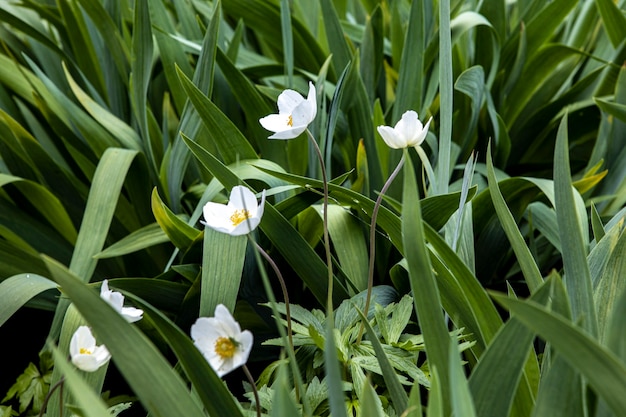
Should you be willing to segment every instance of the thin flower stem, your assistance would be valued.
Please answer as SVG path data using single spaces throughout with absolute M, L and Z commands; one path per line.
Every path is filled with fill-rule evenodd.
M 244 364 L 242 367 L 243 371 L 246 376 L 252 387 L 256 405 L 256 409 L 257 417 L 261 417 L 261 407 L 258 393 L 257 389 L 256 384 L 247 366 Z
M 265 250 L 255 241 L 252 241 L 259 252 L 266 260 L 270 265 L 276 274 L 280 284 L 285 304 L 285 309 L 287 324 L 287 334 L 289 341 L 290 347 L 292 351 L 294 350 L 291 319 L 290 304 L 287 288 L 283 277 L 277 265 Z
M 52 395 L 57 388 L 59 389 L 59 394 L 61 398 L 59 404 L 59 415 L 62 417 L 63 413 L 63 387 L 65 379 L 63 376 L 61 379 L 50 388 L 45 398 L 40 410 L 38 417 L 42 417 L 44 414 L 47 407 L 49 401 Z
M 374 269 L 375 259 L 375 235 L 378 212 L 381 205 L 384 194 L 386 193 L 392 182 L 398 174 L 404 164 L 405 158 L 404 152 L 398 164 L 387 180 L 380 192 L 374 205 L 372 213 L 370 229 L 369 254 L 369 263 L 366 300 L 364 310 L 365 317 L 367 317 L 371 301 L 371 297 L 373 286 Z M 360 344 L 363 335 L 364 327 L 362 322 L 360 328 L 356 344 Z
M 332 313 L 333 304 L 332 300 L 333 290 L 333 276 L 332 261 L 329 237 L 328 228 L 328 216 L 327 212 L 328 204 L 328 183 L 324 161 L 319 146 L 310 131 L 306 129 L 307 134 L 317 154 L 320 163 L 323 182 L 323 226 L 324 242 L 326 255 L 328 274 L 328 287 L 327 310 Z

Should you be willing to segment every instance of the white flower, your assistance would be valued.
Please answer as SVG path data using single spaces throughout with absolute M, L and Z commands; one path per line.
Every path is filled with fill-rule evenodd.
M 305 131 L 309 124 L 315 119 L 317 110 L 316 95 L 316 90 L 312 82 L 309 82 L 309 91 L 306 99 L 297 92 L 293 90 L 289 89 L 284 90 L 278 97 L 277 102 L 279 113 L 266 116 L 259 120 L 260 124 L 266 129 L 275 133 L 268 139 L 291 139 L 295 138 Z
M 136 322 L 142 318 L 143 310 L 132 307 L 123 307 L 124 301 L 124 297 L 121 293 L 114 291 L 109 290 L 108 283 L 106 279 L 102 281 L 100 296 L 128 321 L 130 323 Z
M 72 363 L 78 368 L 84 371 L 91 372 L 95 371 L 108 362 L 110 355 L 108 351 L 104 345 L 98 346 L 88 326 L 80 326 L 73 335 L 70 341 L 69 349 Z
M 205 221 L 200 221 L 205 225 L 220 232 L 236 236 L 247 234 L 256 228 L 259 224 L 264 211 L 265 195 L 265 191 L 263 189 L 261 203 L 257 204 L 256 196 L 247 188 L 243 186 L 236 186 L 232 188 L 229 201 L 227 205 L 211 202 L 206 203 L 203 209 L 203 213 Z
M 224 305 L 220 304 L 216 307 L 214 317 L 199 317 L 191 328 L 191 335 L 195 345 L 220 377 L 245 364 L 251 351 L 253 342 L 253 334 L 247 330 L 241 331 L 240 325 L 235 320 Z
M 389 126 L 378 126 L 377 129 L 382 138 L 389 147 L 396 149 L 419 146 L 423 142 L 426 137 L 432 116 L 428 121 L 424 127 L 415 111 L 410 110 L 405 112 L 393 128 Z

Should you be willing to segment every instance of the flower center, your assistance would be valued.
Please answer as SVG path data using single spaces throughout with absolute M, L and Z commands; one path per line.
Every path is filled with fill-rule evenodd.
M 234 212 L 230 217 L 231 223 L 232 221 L 233 226 L 237 226 L 241 223 L 247 219 L 251 217 L 251 216 L 248 210 L 244 209 L 238 209 L 234 211 Z
M 82 354 L 90 355 L 93 353 L 90 350 L 83 347 L 81 347 L 79 351 L 81 355 Z
M 237 343 L 232 338 L 224 337 L 220 337 L 216 340 L 214 348 L 215 352 L 221 359 L 227 359 L 233 357 L 235 353 L 237 347 Z
M 288 126 L 293 127 L 293 119 L 292 115 L 289 115 L 288 120 L 287 122 Z

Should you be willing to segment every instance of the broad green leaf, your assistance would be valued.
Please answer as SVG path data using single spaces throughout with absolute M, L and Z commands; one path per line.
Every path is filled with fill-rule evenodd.
M 108 258 L 112 258 L 128 254 L 156 245 L 163 243 L 170 242 L 170 239 L 158 223 L 155 222 L 133 232 L 111 245 L 93 257 L 101 259 Z
M 199 113 L 207 129 L 210 139 L 216 144 L 225 163 L 229 164 L 241 159 L 253 159 L 257 157 L 256 153 L 247 140 L 240 131 L 226 115 L 210 100 L 178 69 L 178 74 L 182 83 L 183 87 L 187 93 L 191 102 Z
M 535 334 L 513 316 L 497 333 L 473 369 L 469 379 L 469 386 L 476 409 L 477 415 L 509 415 L 512 407 L 516 407 L 517 415 L 529 415 L 532 409 L 533 397 L 532 388 L 521 384 L 525 384 L 524 375 L 524 365 L 530 360 L 536 360 L 532 344 Z M 551 283 L 548 281 L 535 290 L 530 299 L 543 305 L 547 303 L 551 292 Z M 514 399 L 517 391 L 521 401 L 514 405 Z M 534 356 L 529 359 L 529 353 Z M 498 385 L 492 382 L 499 381 Z
M 74 243 L 77 238 L 77 232 L 70 217 L 61 203 L 47 188 L 37 183 L 5 174 L 0 173 L 0 189 L 6 185 L 11 184 L 17 187 L 30 202 L 48 221 L 57 231 L 61 235 L 70 243 Z
M 608 337 L 607 330 L 612 314 L 620 308 L 617 303 L 624 298 L 622 296 L 626 290 L 626 286 L 623 278 L 626 273 L 626 240 L 626 235 L 622 229 L 617 242 L 608 254 L 603 254 L 608 258 L 602 274 L 597 281 L 594 290 L 593 297 L 595 305 L 597 309 L 598 329 L 599 339 L 606 343 Z
M 0 284 L 0 294 L 2 294 L 2 301 L 0 304 L 0 326 L 6 322 L 12 315 L 31 299 L 43 292 L 58 287 L 54 282 L 42 276 L 34 274 L 20 274 L 4 279 Z
M 603 398 L 618 415 L 626 408 L 626 397 L 622 394 L 626 389 L 626 365 L 611 352 L 601 345 L 588 333 L 561 316 L 553 313 L 531 301 L 520 301 L 508 298 L 501 295 L 492 295 L 495 299 L 513 313 L 522 322 L 550 344 L 572 367 L 583 375 L 599 397 Z
M 216 306 L 223 303 L 230 311 L 234 311 L 239 290 L 247 247 L 247 236 L 233 236 L 205 227 L 204 234 L 202 271 L 202 282 L 200 306 L 200 316 L 212 316 Z
M 357 292 L 364 290 L 367 285 L 367 263 L 368 253 L 361 225 L 346 208 L 332 204 L 328 206 L 328 225 L 330 237 L 340 265 L 342 269 L 356 288 Z M 321 206 L 315 205 L 316 210 L 321 217 Z
M 109 148 L 102 156 L 95 172 L 77 239 L 74 252 L 69 267 L 70 271 L 77 276 L 84 282 L 90 282 L 98 261 L 94 256 L 102 250 L 108 234 L 127 173 L 133 160 L 138 153 L 135 151 L 125 150 L 117 148 Z M 68 304 L 65 300 L 61 300 L 58 305 L 51 329 L 51 335 L 54 340 L 59 331 L 62 319 Z
M 174 214 L 165 204 L 161 199 L 155 186 L 152 193 L 152 211 L 157 222 L 163 231 L 177 248 L 181 250 L 186 251 L 200 235 L 202 232 L 195 228 L 189 225 L 182 219 Z
M 587 249 L 588 243 L 585 238 L 587 232 L 583 233 L 577 211 L 570 174 L 567 122 L 567 114 L 562 119 L 557 136 L 554 162 L 554 180 L 557 220 L 562 247 L 562 254 L 566 278 L 565 282 L 569 293 L 574 320 L 584 316 L 583 326 L 592 334 L 597 334 L 598 326 L 593 298 L 593 292 L 587 257 Z
M 366 380 L 362 390 L 359 395 L 361 403 L 361 409 L 362 411 L 360 415 L 362 417 L 383 417 L 384 413 L 380 399 L 368 380 Z

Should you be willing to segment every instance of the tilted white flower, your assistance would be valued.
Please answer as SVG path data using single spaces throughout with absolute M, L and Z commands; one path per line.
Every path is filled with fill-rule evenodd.
M 245 364 L 251 351 L 253 343 L 253 334 L 247 330 L 242 331 L 239 324 L 224 305 L 220 304 L 216 307 L 214 317 L 199 317 L 191 328 L 191 336 L 195 345 L 220 377 Z
M 259 224 L 263 215 L 265 199 L 265 190 L 263 190 L 260 204 L 257 204 L 257 200 L 254 193 L 244 186 L 234 186 L 231 191 L 228 205 L 211 202 L 206 203 L 203 209 L 204 220 L 201 223 L 220 232 L 236 236 L 247 234 L 256 228 Z
M 124 297 L 121 293 L 114 291 L 110 290 L 108 286 L 108 280 L 104 279 L 102 282 L 100 296 L 128 321 L 130 323 L 136 322 L 141 319 L 143 314 L 143 310 L 132 307 L 124 307 Z
M 104 345 L 97 346 L 96 341 L 88 326 L 79 326 L 71 338 L 69 347 L 71 362 L 78 368 L 87 372 L 94 372 L 102 366 L 107 363 L 110 358 L 110 354 Z
M 317 110 L 316 94 L 316 90 L 312 82 L 309 82 L 309 91 L 306 99 L 296 91 L 289 89 L 284 90 L 278 97 L 277 102 L 278 110 L 278 114 L 272 114 L 264 117 L 259 120 L 260 124 L 266 129 L 275 133 L 268 138 L 271 139 L 292 139 L 297 137 L 306 130 L 309 124 L 315 119 Z
M 394 127 L 386 126 L 382 125 L 377 127 L 377 129 L 382 138 L 389 147 L 396 149 L 400 149 L 419 146 L 423 142 L 427 135 L 432 116 L 428 121 L 424 127 L 415 111 L 409 110 L 404 113 L 401 118 Z

